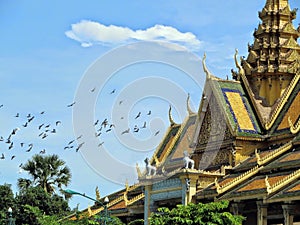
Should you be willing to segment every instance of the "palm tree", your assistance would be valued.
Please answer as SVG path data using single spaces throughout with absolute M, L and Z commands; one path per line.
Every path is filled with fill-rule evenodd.
M 66 186 L 70 183 L 71 179 L 71 173 L 69 168 L 65 164 L 64 160 L 59 159 L 58 155 L 52 155 L 44 156 L 36 154 L 32 158 L 32 159 L 27 161 L 27 163 L 22 166 L 23 171 L 27 171 L 32 178 L 32 180 L 21 178 L 18 179 L 18 185 L 21 190 L 30 186 L 39 186 L 44 189 L 46 193 L 52 194 L 57 188 L 61 189 L 62 185 Z

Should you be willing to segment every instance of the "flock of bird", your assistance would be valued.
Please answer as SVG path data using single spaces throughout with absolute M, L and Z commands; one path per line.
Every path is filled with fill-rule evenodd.
M 34 126 L 32 124 L 34 120 L 40 119 L 45 114 L 45 110 L 34 116 L 31 112 L 26 115 L 21 115 L 20 113 L 16 113 L 14 116 L 18 121 L 16 122 L 20 125 L 14 128 L 6 135 L 0 135 L 0 142 L 3 142 L 7 150 L 13 152 L 13 153 L 10 157 L 11 160 L 15 159 L 19 150 L 23 150 L 28 153 L 31 152 L 34 147 L 34 142 L 26 143 L 23 141 L 19 141 L 23 137 L 18 137 L 19 133 L 25 130 L 30 130 L 30 132 L 33 132 L 30 127 Z M 62 121 L 58 120 L 53 124 L 40 123 L 36 128 L 38 132 L 38 138 L 42 140 L 47 138 L 47 137 L 56 133 L 59 126 L 60 126 L 61 122 Z M 0 158 L 2 160 L 6 159 L 5 152 L 2 151 L 6 150 L 2 148 L 0 151 L 2 150 Z M 39 154 L 46 154 L 46 149 L 42 148 L 39 152 Z M 5 107 L 1 103 L 1 108 Z
M 20 134 L 20 137 L 16 137 L 24 130 L 29 130 L 30 134 L 35 132 L 38 134 L 36 138 L 44 140 L 53 135 L 57 133 L 62 123 L 60 119 L 52 123 L 45 122 L 46 116 L 45 118 L 46 111 L 42 111 L 39 113 L 28 113 L 26 114 L 16 113 L 13 117 L 18 120 L 17 123 L 18 125 L 7 134 L 0 134 L 0 142 L 4 143 L 4 149 L 0 146 L 0 161 L 10 157 L 10 161 L 16 158 L 17 154 L 20 149 L 27 153 L 31 152 L 35 146 L 34 139 L 29 143 L 25 143 L 25 141 L 18 141 L 23 139 L 22 134 Z M 102 146 L 104 142 L 102 137 L 104 133 L 107 134 L 112 131 L 116 126 L 106 118 L 104 119 L 98 119 L 93 123 L 95 130 L 95 137 L 101 139 L 101 141 L 98 145 L 98 147 Z M 125 135 L 131 132 L 136 134 L 147 127 L 147 121 L 141 121 L 141 117 L 143 114 L 143 112 L 138 112 L 133 118 L 137 123 L 131 129 L 129 127 L 121 132 L 120 135 Z M 85 142 L 81 140 L 84 135 L 80 135 L 67 142 L 63 149 L 64 150 L 69 150 L 74 149 L 76 153 L 82 148 Z M 37 152 L 40 154 L 45 154 L 47 149 L 43 148 Z M 66 106 L 70 108 L 74 106 L 77 102 L 73 102 L 69 104 Z M 148 118 L 151 114 L 151 110 L 147 110 L 149 111 L 144 113 Z M 116 93 L 116 89 L 113 89 L 110 94 Z M 155 132 L 154 136 L 159 135 L 159 130 Z M 5 105 L 1 104 L 0 109 L 5 108 Z M 10 152 L 9 157 L 6 157 L 6 153 Z M 97 89 L 94 88 L 89 91 L 93 92 Z M 123 104 L 124 99 L 118 103 Z M 142 126 L 137 124 L 142 123 Z M 121 119 L 125 119 L 122 116 Z M 24 164 L 20 164 L 20 168 L 21 166 Z

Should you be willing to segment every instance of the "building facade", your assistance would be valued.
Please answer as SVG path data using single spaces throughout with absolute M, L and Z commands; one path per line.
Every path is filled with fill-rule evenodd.
M 176 124 L 172 118 L 171 107 L 169 111 L 170 125 L 154 154 L 147 162 L 147 170 L 141 171 L 137 165 L 139 183 L 130 186 L 126 184 L 124 189 L 108 196 L 112 200 L 108 205 L 110 212 L 126 221 L 142 217 L 148 225 L 148 217 L 160 207 L 164 206 L 171 207 L 181 204 L 215 201 L 226 199 L 230 201 L 231 211 L 236 214 L 241 214 L 247 218 L 244 224 L 258 225 L 277 224 L 291 225 L 300 222 L 300 94 L 300 47 L 298 40 L 300 33 L 300 26 L 296 29 L 293 24 L 297 10 L 291 10 L 288 0 L 266 0 L 265 6 L 259 13 L 260 23 L 253 33 L 254 39 L 253 44 L 248 45 L 248 57 L 238 57 L 238 50 L 234 57 L 237 70 L 232 70 L 232 79 L 221 79 L 211 73 L 207 68 L 205 61 L 206 56 L 203 57 L 203 66 L 206 76 L 206 81 L 198 111 L 194 113 L 189 106 L 189 96 L 186 105 L 188 115 L 182 124 Z M 103 208 L 94 206 L 89 210 L 85 210 L 90 216 L 100 212 Z

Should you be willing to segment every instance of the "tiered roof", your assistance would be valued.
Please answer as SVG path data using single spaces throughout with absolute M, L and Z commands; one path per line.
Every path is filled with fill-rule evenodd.
M 292 197 L 300 200 L 300 195 L 296 196 L 295 193 L 300 191 L 300 186 L 298 180 L 300 176 L 299 162 L 300 156 L 300 147 L 297 138 L 282 145 L 272 145 L 265 149 L 259 149 L 250 157 L 232 169 L 230 174 L 218 180 L 217 180 L 206 188 L 197 192 L 197 199 L 210 198 L 234 200 L 257 199 L 262 199 L 267 202 L 278 201 L 278 199 L 283 197 L 283 192 L 289 192 Z
M 279 116 L 282 114 L 283 109 L 299 80 L 300 72 L 300 47 L 297 40 L 300 35 L 300 26 L 296 30 L 292 22 L 296 17 L 296 9 L 291 10 L 287 0 L 267 0 L 263 10 L 259 12 L 259 16 L 262 21 L 254 33 L 254 43 L 248 46 L 248 57 L 245 59 L 241 58 L 241 65 L 236 61 L 239 72 L 237 73 L 233 72 L 234 77 L 238 80 L 240 80 L 247 91 L 253 105 L 262 125 L 267 131 L 271 129 Z M 280 129 L 287 125 L 288 117 L 286 117 Z

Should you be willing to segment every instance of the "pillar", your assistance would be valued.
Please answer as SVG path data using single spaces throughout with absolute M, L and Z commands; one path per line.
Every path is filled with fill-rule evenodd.
M 242 215 L 245 204 L 245 203 L 238 202 L 235 202 L 231 203 L 231 212 L 235 215 Z
M 257 225 L 267 225 L 267 204 L 265 204 L 261 201 L 257 201 Z
M 151 213 L 151 208 L 150 210 L 151 204 L 151 193 L 152 185 L 147 185 L 145 186 L 145 190 L 144 194 L 145 192 L 144 203 L 144 225 L 148 225 L 149 224 L 149 220 L 148 219 Z
M 192 197 L 196 194 L 197 188 L 197 183 L 198 175 L 192 174 L 184 174 L 186 175 L 179 177 L 181 178 L 182 186 L 182 204 L 185 205 L 186 205 L 192 201 Z
M 284 225 L 293 225 L 293 219 L 294 215 L 293 214 L 295 206 L 291 204 L 286 204 L 282 205 L 282 206 L 284 218 Z

